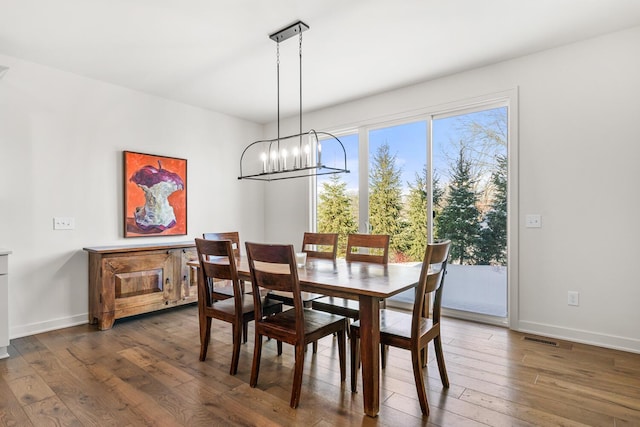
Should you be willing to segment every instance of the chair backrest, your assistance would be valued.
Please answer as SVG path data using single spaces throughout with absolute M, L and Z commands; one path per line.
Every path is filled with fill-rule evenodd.
M 203 233 L 203 238 L 209 240 L 231 240 L 233 248 L 234 256 L 239 258 L 241 254 L 239 232 L 235 231 L 235 232 L 210 233 Z
M 419 333 L 421 317 L 427 317 L 428 313 L 424 313 L 429 294 L 435 291 L 435 295 L 433 307 L 433 324 L 439 323 L 442 298 L 443 287 L 451 241 L 446 240 L 440 242 L 428 244 L 426 249 L 416 293 L 416 295 L 413 312 L 412 329 L 412 334 Z
M 263 318 L 262 301 L 260 289 L 291 292 L 294 306 L 296 322 L 296 337 L 304 337 L 304 322 L 303 307 L 294 249 L 293 245 L 262 244 L 246 242 L 245 244 L 251 277 L 254 300 L 256 322 Z
M 239 279 L 231 240 L 214 240 L 200 239 L 196 238 L 195 241 L 198 254 L 198 260 L 200 265 L 198 283 L 199 302 L 204 302 L 207 307 L 212 306 L 212 285 L 215 279 L 228 280 L 232 282 L 236 313 L 242 313 L 242 293 Z
M 338 233 L 317 233 L 305 232 L 303 238 L 302 251 L 307 253 L 307 256 L 313 258 L 336 259 L 338 240 Z
M 390 239 L 389 235 L 352 234 L 348 234 L 347 244 L 346 261 L 359 261 L 383 264 L 388 264 L 388 259 L 389 243 Z

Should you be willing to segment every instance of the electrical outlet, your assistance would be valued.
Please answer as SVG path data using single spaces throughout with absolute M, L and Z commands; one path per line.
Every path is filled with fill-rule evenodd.
M 539 214 L 527 214 L 525 218 L 525 224 L 526 228 L 541 228 L 541 215 Z
M 75 218 L 71 217 L 54 217 L 53 222 L 53 226 L 54 230 L 71 230 L 75 229 Z
M 568 291 L 568 305 L 573 306 L 579 306 L 579 292 L 575 291 Z

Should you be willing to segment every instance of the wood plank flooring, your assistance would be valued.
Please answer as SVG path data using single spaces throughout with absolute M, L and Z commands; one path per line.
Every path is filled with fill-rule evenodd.
M 431 414 L 427 419 L 421 416 L 412 375 L 409 352 L 390 348 L 388 365 L 381 377 L 380 415 L 375 419 L 364 416 L 361 393 L 351 394 L 348 382 L 340 384 L 336 341 L 331 337 L 320 340 L 318 354 L 307 353 L 300 407 L 294 411 L 288 405 L 292 383 L 293 349 L 285 345 L 284 355 L 277 357 L 275 341 L 265 342 L 257 389 L 250 388 L 249 382 L 253 345 L 252 339 L 243 346 L 237 376 L 228 375 L 231 352 L 231 332 L 228 324 L 214 320 L 212 338 L 207 360 L 199 363 L 199 338 L 196 306 L 189 306 L 117 321 L 110 331 L 98 331 L 94 325 L 84 325 L 13 340 L 9 348 L 10 359 L 0 360 L 0 426 L 7 426 L 319 426 L 546 426 L 640 426 L 640 355 L 555 340 L 558 346 L 523 339 L 524 335 L 501 328 L 446 318 L 443 322 L 444 351 L 451 387 L 443 390 L 432 350 L 429 357 L 427 385 Z

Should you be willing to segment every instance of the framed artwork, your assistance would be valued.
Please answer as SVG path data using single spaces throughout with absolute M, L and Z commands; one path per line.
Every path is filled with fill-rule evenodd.
M 124 201 L 125 237 L 180 235 L 187 235 L 187 160 L 183 159 L 156 155 L 124 151 L 123 155 L 124 185 Z

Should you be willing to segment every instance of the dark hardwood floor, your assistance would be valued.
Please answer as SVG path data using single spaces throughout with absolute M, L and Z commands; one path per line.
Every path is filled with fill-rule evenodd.
M 292 382 L 293 348 L 285 346 L 284 354 L 278 358 L 274 340 L 264 344 L 258 388 L 249 388 L 249 381 L 253 343 L 251 338 L 243 347 L 237 376 L 228 375 L 231 352 L 230 325 L 214 320 L 213 334 L 207 360 L 199 363 L 199 341 L 196 306 L 189 306 L 118 321 L 111 330 L 98 331 L 94 325 L 84 325 L 13 340 L 9 349 L 11 357 L 0 361 L 0 426 L 208 426 L 229 425 L 252 426 L 329 426 L 352 425 L 410 426 L 419 425 L 456 426 L 640 426 L 640 355 L 560 341 L 558 346 L 523 339 L 524 335 L 506 329 L 445 318 L 443 322 L 444 350 L 451 386 L 448 390 L 442 388 L 432 350 L 430 354 L 427 384 L 431 416 L 422 418 L 416 395 L 408 352 L 391 348 L 387 367 L 381 378 L 381 411 L 376 419 L 363 416 L 361 393 L 352 394 L 348 383 L 340 384 L 336 342 L 331 336 L 321 340 L 317 354 L 307 353 L 300 406 L 295 411 L 288 406 Z

